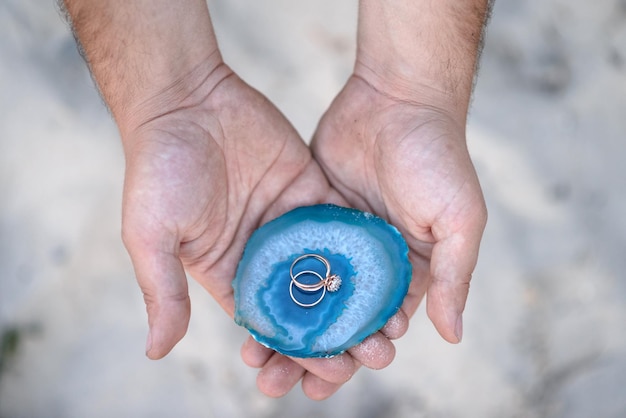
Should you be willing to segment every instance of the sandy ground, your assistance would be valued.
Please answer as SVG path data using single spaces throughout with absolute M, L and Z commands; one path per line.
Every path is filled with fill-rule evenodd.
M 469 143 L 488 201 L 490 219 L 466 311 L 464 343 L 454 347 L 440 340 L 420 308 L 407 335 L 399 341 L 396 361 L 384 371 L 362 371 L 328 402 L 307 401 L 298 389 L 279 401 L 266 398 L 255 389 L 255 371 L 242 365 L 237 352 L 247 333 L 235 326 L 197 285 L 191 285 L 193 315 L 188 335 L 166 360 L 151 362 L 142 355 L 146 328 L 142 300 L 119 236 L 123 157 L 116 132 L 52 2 L 4 0 L 0 4 L 0 333 L 0 417 L 315 417 L 626 417 L 626 256 L 626 164 L 626 2 L 615 0 L 498 1 L 489 32 L 469 125 Z M 210 2 L 217 32 L 227 62 L 282 109 L 305 138 L 310 136 L 318 119 L 350 73 L 354 52 L 356 2 L 316 2 L 218 0 Z

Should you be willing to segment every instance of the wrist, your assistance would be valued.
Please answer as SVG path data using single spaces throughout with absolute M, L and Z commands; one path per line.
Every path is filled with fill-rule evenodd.
M 457 120 L 464 122 L 468 111 L 470 93 L 457 90 L 453 92 L 443 89 L 432 82 L 431 78 L 418 73 L 398 73 L 388 65 L 382 67 L 366 59 L 357 58 L 352 76 L 361 80 L 379 94 L 395 102 L 444 111 L 452 116 Z
M 156 97 L 177 92 L 182 96 L 193 83 L 196 74 L 211 73 L 210 67 L 218 68 L 222 63 L 205 0 L 181 0 L 173 3 L 167 0 L 137 0 L 130 2 L 123 0 L 110 0 L 103 2 L 96 0 L 63 0 L 71 17 L 74 34 L 79 41 L 94 78 L 102 95 L 118 124 L 127 124 L 126 119 L 130 118 Z
M 124 141 L 133 136 L 134 132 L 149 122 L 167 114 L 171 114 L 179 109 L 191 108 L 198 105 L 208 97 L 224 79 L 233 74 L 232 70 L 224 63 L 218 50 L 216 53 L 208 57 L 192 68 L 163 81 L 161 87 L 146 91 L 145 94 L 126 104 L 111 109 L 123 140 Z
M 454 0 L 390 0 L 383 2 L 372 0 L 361 0 L 359 11 L 358 45 L 355 75 L 364 79 L 375 88 L 385 94 L 402 101 L 433 105 L 450 109 L 462 114 L 466 114 L 471 95 L 483 28 L 488 15 L 489 0 L 468 0 L 461 2 Z

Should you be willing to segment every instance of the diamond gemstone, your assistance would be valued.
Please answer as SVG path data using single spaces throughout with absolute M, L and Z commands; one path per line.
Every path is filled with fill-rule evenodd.
M 342 283 L 342 282 L 341 278 L 337 275 L 330 275 L 332 276 L 328 277 L 326 285 L 327 289 L 329 292 L 333 292 L 337 291 L 340 287 Z

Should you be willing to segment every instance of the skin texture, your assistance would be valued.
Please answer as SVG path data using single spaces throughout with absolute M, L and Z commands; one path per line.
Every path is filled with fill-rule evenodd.
M 196 104 L 190 104 L 149 121 L 132 133 L 126 148 L 127 163 L 123 215 L 123 238 L 134 265 L 137 278 L 144 295 L 148 312 L 150 331 L 147 344 L 147 356 L 156 359 L 165 356 L 183 336 L 187 328 L 190 312 L 185 270 L 209 292 L 232 318 L 234 303 L 231 282 L 246 240 L 256 227 L 296 207 L 324 202 L 346 203 L 330 186 L 305 144 L 285 119 L 266 99 L 246 85 L 228 70 L 223 78 L 206 98 Z M 271 396 L 283 396 L 301 379 L 316 381 L 318 385 L 305 390 L 312 398 L 323 398 L 317 393 L 319 385 L 336 387 L 350 379 L 361 362 L 373 368 L 379 368 L 390 363 L 394 347 L 385 336 L 377 333 L 379 355 L 364 357 L 358 347 L 332 359 L 292 359 L 273 352 L 256 349 L 256 357 L 252 360 L 244 354 L 246 363 L 262 367 L 258 380 L 260 390 Z
M 305 394 L 313 399 L 326 399 L 351 378 L 361 365 L 378 370 L 390 364 L 396 352 L 392 340 L 402 336 L 423 295 L 428 294 L 428 314 L 443 338 L 455 344 L 462 339 L 462 312 L 486 219 L 484 200 L 465 145 L 465 120 L 487 6 L 484 0 L 471 0 L 459 6 L 457 0 L 361 2 L 359 16 L 359 45 L 354 74 L 321 120 L 310 150 L 282 114 L 263 96 L 246 84 L 222 61 L 204 0 L 145 0 L 127 1 L 65 0 L 74 32 L 102 95 L 118 125 L 126 158 L 122 233 L 147 307 L 149 330 L 145 353 L 154 360 L 165 356 L 185 334 L 191 312 L 185 271 L 201 284 L 232 318 L 234 305 L 231 282 L 247 239 L 258 226 L 296 207 L 320 203 L 346 205 L 374 212 L 398 227 L 409 243 L 415 276 L 401 310 L 378 332 L 347 352 L 330 359 L 295 359 L 280 355 L 250 339 L 243 344 L 240 355 L 246 364 L 260 369 L 257 380 L 259 390 L 271 397 L 283 396 L 300 381 Z
M 478 255 L 477 251 L 485 221 L 485 210 L 478 181 L 465 146 L 463 126 L 458 124 L 442 111 L 426 106 L 407 103 L 376 90 L 364 79 L 355 75 L 349 81 L 320 123 L 312 148 L 314 153 L 334 187 L 355 207 L 372 212 L 384 217 L 399 228 L 410 247 L 410 259 L 414 267 L 413 282 L 403 307 L 404 314 L 411 317 L 428 288 L 428 314 L 442 336 L 449 342 L 456 343 L 462 339 L 462 313 L 469 288 L 469 283 Z M 354 164 L 344 162 L 351 156 Z

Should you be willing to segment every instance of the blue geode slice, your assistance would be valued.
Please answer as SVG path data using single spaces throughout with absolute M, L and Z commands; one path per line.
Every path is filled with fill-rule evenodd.
M 398 230 L 377 216 L 357 210 L 331 205 L 318 205 L 297 208 L 264 225 L 254 232 L 248 241 L 233 283 L 235 303 L 235 321 L 248 329 L 255 339 L 264 345 L 286 355 L 298 357 L 328 357 L 340 354 L 380 329 L 400 307 L 408 290 L 412 269 L 408 257 L 408 247 Z M 315 277 L 326 277 L 325 265 L 314 257 L 306 257 L 294 265 L 294 269 L 290 274 L 290 268 L 296 259 L 305 254 L 318 254 L 328 261 L 332 273 L 340 276 L 343 282 L 336 292 L 327 291 L 319 303 L 311 307 L 303 307 L 294 302 L 290 293 L 291 274 L 306 270 L 316 272 L 319 276 L 308 273 L 299 276 L 298 281 L 307 284 L 320 281 Z M 323 288 L 315 292 L 291 286 L 292 295 L 304 305 L 313 303 L 322 297 Z

